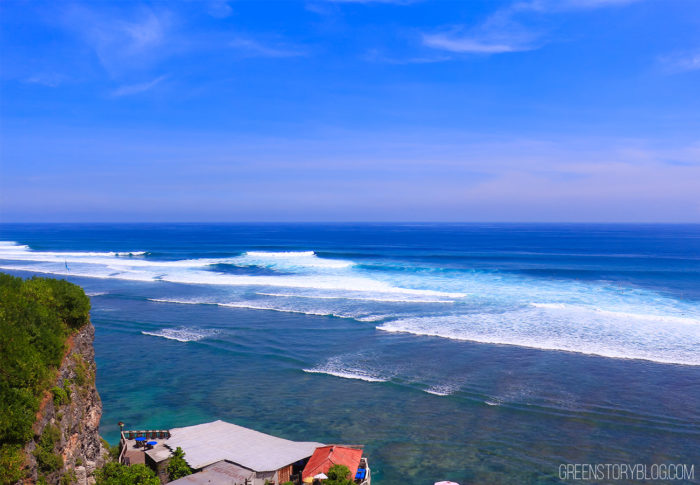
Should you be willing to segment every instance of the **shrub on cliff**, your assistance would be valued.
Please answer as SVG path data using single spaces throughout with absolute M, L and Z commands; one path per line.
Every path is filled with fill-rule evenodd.
M 192 472 L 191 468 L 189 467 L 184 458 L 185 454 L 181 447 L 177 447 L 175 451 L 169 461 L 167 468 L 167 472 L 171 481 L 178 479 L 191 474 Z
M 60 438 L 60 430 L 54 425 L 49 424 L 45 427 L 34 452 L 40 470 L 45 473 L 50 473 L 58 470 L 63 467 L 63 459 L 61 455 L 54 452 L 56 444 Z
M 0 449 L 0 483 L 5 484 L 11 484 L 16 482 L 22 478 L 22 466 L 24 462 L 24 457 L 22 453 L 22 447 L 19 445 L 4 445 Z
M 152 470 L 145 465 L 139 464 L 128 466 L 113 462 L 106 464 L 95 472 L 96 485 L 160 485 L 160 481 Z
M 65 389 L 57 386 L 54 386 L 51 390 L 53 397 L 54 405 L 57 407 L 68 403 L 70 399 L 69 400 L 68 394 Z
M 327 472 L 328 479 L 324 480 L 324 485 L 353 485 L 353 481 L 349 478 L 350 476 L 350 471 L 348 467 L 343 465 L 336 464 L 330 467 L 328 473 Z

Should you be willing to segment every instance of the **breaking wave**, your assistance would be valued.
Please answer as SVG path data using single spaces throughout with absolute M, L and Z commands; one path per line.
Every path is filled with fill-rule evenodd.
M 437 384 L 439 385 L 434 385 L 424 390 L 426 393 L 442 397 L 451 395 L 452 394 L 459 390 L 459 386 L 454 385 L 450 384 Z
M 255 286 L 341 292 L 349 292 L 357 299 L 357 294 L 372 295 L 380 294 L 401 295 L 407 300 L 414 296 L 419 300 L 427 297 L 456 298 L 463 297 L 461 293 L 401 286 L 354 271 L 352 262 L 320 258 L 312 251 L 298 252 L 251 252 L 228 258 L 204 258 L 164 261 L 132 256 L 138 253 L 35 251 L 24 245 L 6 241 L 0 245 L 0 260 L 13 262 L 15 264 L 0 263 L 0 267 L 5 269 L 71 276 L 139 281 L 160 281 L 185 284 L 230 286 Z M 273 268 L 282 271 L 279 275 L 247 275 L 221 273 L 212 269 L 219 264 L 231 264 L 243 267 L 254 266 Z M 131 256 L 119 256 L 127 253 Z
M 419 296 L 413 297 L 408 297 L 399 295 L 393 296 L 353 296 L 348 294 L 342 295 L 301 294 L 285 293 L 275 293 L 257 292 L 258 295 L 276 297 L 303 298 L 327 300 L 352 300 L 378 302 L 399 303 L 405 303 L 409 302 L 418 303 L 454 303 L 456 300 L 440 300 L 427 298 L 423 298 Z
M 248 251 L 242 255 L 231 260 L 234 264 L 255 266 L 272 267 L 283 269 L 338 269 L 347 268 L 352 266 L 356 263 L 349 261 L 321 258 L 317 256 L 314 251 L 283 251 L 279 252 L 257 251 Z
M 475 313 L 456 315 L 428 317 L 417 317 L 388 321 L 377 327 L 379 330 L 492 344 L 512 345 L 537 349 L 574 352 L 613 358 L 638 359 L 670 364 L 700 365 L 700 321 L 695 319 L 648 315 L 631 315 L 620 312 L 602 312 L 597 309 L 566 305 L 540 305 L 493 313 Z
M 390 317 L 385 315 L 373 315 L 365 313 L 350 314 L 336 313 L 329 310 L 317 309 L 302 309 L 262 303 L 256 303 L 252 301 L 232 302 L 218 302 L 200 299 L 181 299 L 159 298 L 147 298 L 148 301 L 163 303 L 181 304 L 202 305 L 214 305 L 222 307 L 247 309 L 258 310 L 274 311 L 286 313 L 293 313 L 317 316 L 327 316 L 339 318 L 352 319 L 365 322 L 376 322 Z
M 210 294 L 197 300 L 174 296 L 151 299 L 160 302 L 190 304 L 201 304 L 353 319 L 360 322 L 374 322 L 381 331 L 451 339 L 598 355 L 612 358 L 641 359 L 663 363 L 700 366 L 700 305 L 694 301 L 675 298 L 642 288 L 625 288 L 602 281 L 550 279 L 528 275 L 412 265 L 408 262 L 376 263 L 369 269 L 348 259 L 321 257 L 313 251 L 250 251 L 227 257 L 159 260 L 146 251 L 116 252 L 37 251 L 13 241 L 0 241 L 0 268 L 50 274 L 159 283 L 164 282 L 201 286 Z M 237 267 L 237 273 L 216 271 L 219 264 Z M 354 374 L 346 369 L 323 371 Z
M 313 368 L 303 369 L 303 372 L 315 374 L 324 374 L 342 378 L 360 380 L 368 382 L 385 382 L 390 379 L 375 371 L 355 366 L 344 364 L 340 357 L 333 357 L 325 364 Z
M 385 382 L 389 379 L 369 375 L 363 371 L 359 370 L 338 370 L 318 369 L 314 368 L 312 369 L 303 369 L 303 371 L 307 373 L 324 374 L 341 378 L 361 380 L 368 382 Z
M 156 331 L 142 331 L 141 334 L 150 336 L 159 337 L 171 340 L 175 340 L 181 342 L 195 342 L 215 335 L 219 332 L 213 330 L 179 327 L 181 328 L 167 328 Z

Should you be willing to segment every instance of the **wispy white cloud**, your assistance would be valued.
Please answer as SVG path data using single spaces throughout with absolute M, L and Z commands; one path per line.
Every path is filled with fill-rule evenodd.
M 148 82 L 125 85 L 123 85 L 112 91 L 111 95 L 114 97 L 119 97 L 137 94 L 150 90 L 155 87 L 168 77 L 166 76 L 161 76 Z
M 207 2 L 207 10 L 210 15 L 217 18 L 224 18 L 229 16 L 232 14 L 233 10 L 228 1 L 226 0 L 211 0 Z
M 428 64 L 447 61 L 451 59 L 451 55 L 443 54 L 428 56 L 416 56 L 404 57 L 387 55 L 378 49 L 371 49 L 361 58 L 366 61 L 372 62 L 401 65 L 408 64 Z
M 424 45 L 433 48 L 445 50 L 452 52 L 463 53 L 491 54 L 513 52 L 530 50 L 534 48 L 532 45 L 520 44 L 517 42 L 495 42 L 484 39 L 473 38 L 447 34 L 423 34 L 422 39 Z
M 532 50 L 539 47 L 538 40 L 541 35 L 537 30 L 523 25 L 515 16 L 525 10 L 530 9 L 531 3 L 516 3 L 496 11 L 479 24 L 468 29 L 463 26 L 452 27 L 440 32 L 422 34 L 422 44 L 428 47 L 456 53 L 495 54 Z
M 56 87 L 63 83 L 66 79 L 66 76 L 56 73 L 42 73 L 33 75 L 25 79 L 24 82 L 31 84 L 36 84 L 48 87 Z
M 306 9 L 317 14 L 325 16 L 337 14 L 342 9 L 341 5 L 383 5 L 406 6 L 417 3 L 423 0 L 307 0 L 305 4 Z
M 676 73 L 700 70 L 700 50 L 696 51 L 666 56 L 660 59 L 666 70 L 672 73 Z
M 423 45 L 432 48 L 456 53 L 493 54 L 528 51 L 540 48 L 546 43 L 542 30 L 533 25 L 533 14 L 541 16 L 569 10 L 586 9 L 630 4 L 641 0 L 531 0 L 514 2 L 495 11 L 480 24 L 468 29 L 463 26 L 454 27 L 440 32 L 423 33 L 421 37 Z
M 626 5 L 638 2 L 642 0 L 567 0 L 559 2 L 560 5 L 564 7 L 592 8 L 604 7 L 619 6 Z
M 422 0 L 319 0 L 328 3 L 345 3 L 364 4 L 379 3 L 388 4 L 403 5 L 407 5 L 421 1 Z
M 249 38 L 240 37 L 230 42 L 229 45 L 237 50 L 244 55 L 250 57 L 263 57 L 278 58 L 303 56 L 307 53 L 300 48 L 279 43 L 275 44 L 265 44 L 259 41 Z
M 83 40 L 87 46 L 93 49 L 102 66 L 113 76 L 117 76 L 134 67 L 138 68 L 151 63 L 164 55 L 168 46 L 167 37 L 171 22 L 171 13 L 162 9 L 158 11 L 148 8 L 113 10 L 94 10 L 81 6 L 73 6 L 64 13 L 63 22 L 65 26 Z
M 581 9 L 591 9 L 629 5 L 640 2 L 645 0 L 529 0 L 527 1 L 518 1 L 504 8 L 503 10 L 520 11 L 535 11 L 545 13 L 551 13 Z

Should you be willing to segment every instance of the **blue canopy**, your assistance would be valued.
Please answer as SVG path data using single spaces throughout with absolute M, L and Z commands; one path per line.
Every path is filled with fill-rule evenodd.
M 156 445 L 157 443 L 157 441 L 150 441 L 146 444 L 151 445 Z
M 135 441 L 146 441 L 146 438 L 144 437 L 137 437 L 136 436 Z
M 366 474 L 366 469 L 363 469 L 361 468 L 357 470 L 356 477 L 354 478 L 359 479 L 364 479 Z

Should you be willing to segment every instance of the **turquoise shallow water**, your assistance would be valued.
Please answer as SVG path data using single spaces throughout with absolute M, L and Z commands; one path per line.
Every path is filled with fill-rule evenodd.
M 62 275 L 84 286 L 92 296 L 98 366 L 98 388 L 105 404 L 101 433 L 115 443 L 120 419 L 130 427 L 176 427 L 220 418 L 292 439 L 365 444 L 378 484 L 419 484 L 447 478 L 462 483 L 557 483 L 560 463 L 700 463 L 700 230 L 699 226 L 356 225 L 188 225 L 78 226 L 4 225 L 1 234 L 0 265 L 4 270 L 18 274 L 45 273 Z

